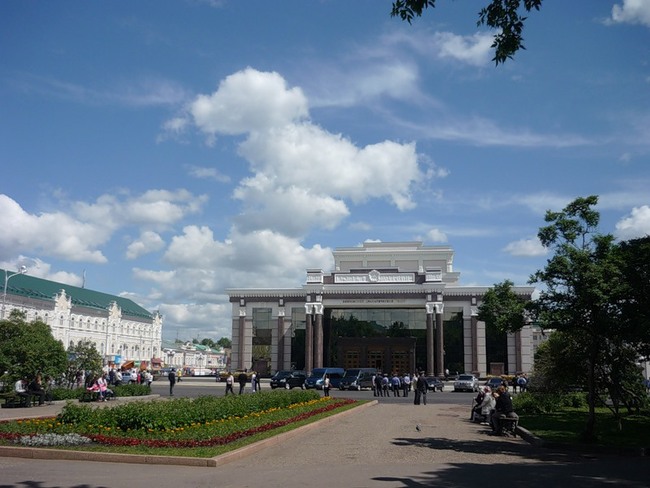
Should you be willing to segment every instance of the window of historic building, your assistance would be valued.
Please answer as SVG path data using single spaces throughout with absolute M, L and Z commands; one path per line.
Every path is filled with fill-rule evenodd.
M 391 356 L 392 368 L 392 372 L 400 375 L 409 371 L 408 351 L 393 350 Z
M 384 366 L 383 362 L 384 352 L 383 350 L 369 350 L 367 354 L 367 367 L 374 368 L 378 370 L 378 371 L 382 371 Z

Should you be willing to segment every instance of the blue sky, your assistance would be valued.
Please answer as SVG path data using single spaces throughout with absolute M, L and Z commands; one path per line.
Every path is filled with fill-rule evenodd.
M 476 27 L 477 12 L 487 1 L 439 1 L 437 7 L 410 25 L 390 16 L 391 1 L 364 0 L 204 1 L 198 0 L 115 2 L 4 0 L 0 10 L 0 268 L 16 269 L 24 263 L 33 275 L 77 285 L 93 289 L 126 296 L 164 315 L 164 338 L 229 337 L 231 310 L 225 289 L 248 287 L 298 287 L 306 280 L 305 268 L 332 269 L 331 249 L 358 245 L 366 240 L 412 241 L 452 246 L 462 285 L 489 285 L 509 279 L 520 285 L 549 258 L 535 237 L 547 209 L 559 210 L 576 197 L 598 194 L 602 230 L 626 239 L 650 234 L 650 0 L 546 0 L 540 12 L 531 13 L 524 32 L 526 49 L 499 68 L 491 61 L 492 31 Z

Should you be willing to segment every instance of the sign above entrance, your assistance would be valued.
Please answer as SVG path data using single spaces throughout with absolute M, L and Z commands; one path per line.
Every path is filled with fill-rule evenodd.
M 334 274 L 334 283 L 340 284 L 345 283 L 415 283 L 415 273 L 382 273 L 376 270 L 373 270 L 367 273 Z

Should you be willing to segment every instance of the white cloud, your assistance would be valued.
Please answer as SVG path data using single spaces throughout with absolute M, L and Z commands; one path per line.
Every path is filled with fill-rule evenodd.
M 616 233 L 617 237 L 623 240 L 627 240 L 635 238 L 644 237 L 650 235 L 650 206 L 645 205 L 643 206 L 633 208 L 630 215 L 619 221 L 616 225 Z
M 299 88 L 287 89 L 285 80 L 277 73 L 261 72 L 248 67 L 247 69 L 231 75 L 221 82 L 217 91 L 210 95 L 200 95 L 191 103 L 190 112 L 197 127 L 209 134 L 220 133 L 234 135 L 283 126 L 308 116 L 307 100 Z
M 197 97 L 190 105 L 188 116 L 197 128 L 211 137 L 222 135 L 246 135 L 239 147 L 239 154 L 249 163 L 253 176 L 241 180 L 233 195 L 244 202 L 243 211 L 236 220 L 242 231 L 270 229 L 296 237 L 302 236 L 313 226 L 334 228 L 349 214 L 346 199 L 359 204 L 375 198 L 390 200 L 400 211 L 414 208 L 410 187 L 421 178 L 415 144 L 384 141 L 360 147 L 341 135 L 328 132 L 309 121 L 307 100 L 300 88 L 290 88 L 278 73 L 262 72 L 248 68 L 225 78 L 214 93 Z
M 617 4 L 612 7 L 612 14 L 611 21 L 618 23 L 640 24 L 650 27 L 650 0 L 624 0 L 622 5 Z
M 161 236 L 153 231 L 145 231 L 139 236 L 141 237 L 127 246 L 126 257 L 129 259 L 134 259 L 149 253 L 161 250 L 165 244 Z
M 493 38 L 491 34 L 485 33 L 476 33 L 470 36 L 463 36 L 447 32 L 437 32 L 433 39 L 433 45 L 438 57 L 445 59 L 449 58 L 466 63 L 473 66 L 482 66 L 487 64 L 491 58 L 491 46 L 493 42 Z
M 523 239 L 507 244 L 503 250 L 504 251 L 514 256 L 535 257 L 547 255 L 547 251 L 537 238 L 529 238 L 527 239 Z
M 31 252 L 63 258 L 72 261 L 83 261 L 99 263 L 106 262 L 106 257 L 96 248 L 106 242 L 110 236 L 110 232 L 97 225 L 78 220 L 60 212 L 44 213 L 37 215 L 33 215 L 26 212 L 16 202 L 6 195 L 0 195 L 0 228 L 4 229 L 0 234 L 0 257 L 10 257 L 15 248 L 25 252 Z
M 207 167 L 202 167 L 191 165 L 187 165 L 188 171 L 190 176 L 200 179 L 212 180 L 221 183 L 228 183 L 231 181 L 229 176 L 221 173 L 215 168 Z
M 427 236 L 428 240 L 434 243 L 446 243 L 448 240 L 447 236 L 444 232 L 439 229 L 431 229 L 427 234 Z

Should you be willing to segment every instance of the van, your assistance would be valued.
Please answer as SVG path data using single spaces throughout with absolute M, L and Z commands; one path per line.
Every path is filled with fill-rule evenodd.
M 372 388 L 372 377 L 377 374 L 377 370 L 374 368 L 352 368 L 347 370 L 346 370 L 344 375 L 340 382 L 339 387 L 340 390 L 360 390 L 364 388 Z
M 328 367 L 326 368 L 317 368 L 313 369 L 310 375 L 306 379 L 304 384 L 305 388 L 309 389 L 313 388 L 322 389 L 322 385 L 324 380 L 325 375 L 329 375 L 330 382 L 332 388 L 338 388 L 341 380 L 345 372 L 344 368 L 336 368 Z

